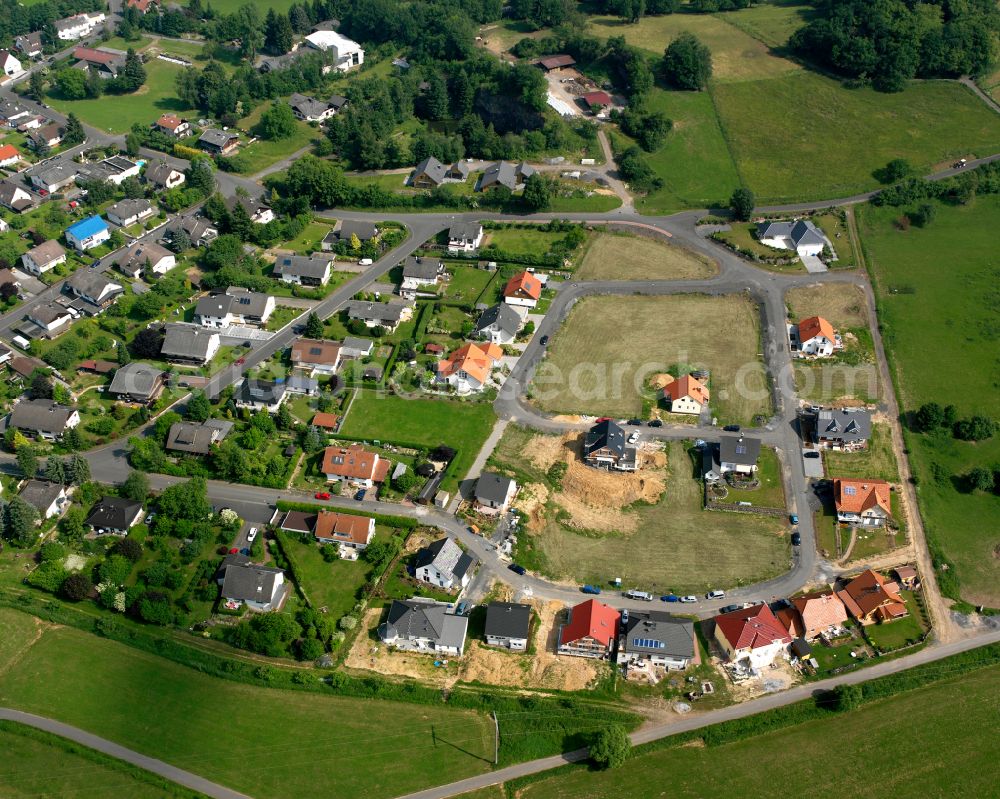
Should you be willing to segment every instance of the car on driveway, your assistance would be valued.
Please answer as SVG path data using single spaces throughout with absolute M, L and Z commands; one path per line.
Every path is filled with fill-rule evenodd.
M 516 574 L 524 576 L 526 573 L 526 569 L 522 566 L 515 563 L 511 563 L 507 568 Z
M 355 493 L 354 498 L 357 502 L 365 499 L 366 489 L 360 489 Z
M 596 595 L 601 594 L 601 589 L 598 587 L 593 585 L 587 584 L 581 588 L 582 593 Z
M 330 500 L 332 495 L 328 492 L 317 492 L 314 496 L 315 499 L 322 500 Z
M 801 534 L 798 532 L 793 532 L 790 538 L 792 546 L 799 546 L 801 543 Z
M 660 597 L 661 601 L 666 602 L 679 602 L 681 598 L 674 594 L 668 594 Z
M 803 454 L 803 457 L 809 459 L 820 459 L 820 453 L 815 451 L 808 451 Z
M 237 554 L 239 551 L 239 549 L 234 547 L 229 549 L 229 554 Z
M 248 532 L 247 537 L 247 542 L 252 543 L 256 539 L 258 532 L 258 528 L 254 527 L 251 527 Z
M 456 607 L 455 615 L 461 616 L 465 614 L 468 608 L 468 603 L 465 601 L 460 601 Z
M 639 439 L 639 432 L 633 432 L 628 438 L 627 444 L 635 444 Z
M 693 603 L 698 601 L 696 596 L 692 595 L 687 595 L 680 598 L 680 602 L 685 603 Z
M 658 428 L 663 426 L 663 421 L 659 419 L 653 419 L 648 424 L 649 427 Z

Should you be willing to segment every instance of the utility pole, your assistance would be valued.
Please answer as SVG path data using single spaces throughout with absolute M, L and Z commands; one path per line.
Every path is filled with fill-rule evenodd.
M 494 765 L 498 765 L 499 753 L 499 728 L 498 721 L 495 710 L 492 713 L 495 726 L 495 750 Z

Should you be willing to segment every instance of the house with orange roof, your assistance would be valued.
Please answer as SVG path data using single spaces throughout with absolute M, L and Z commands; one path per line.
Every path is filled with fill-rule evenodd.
M 339 544 L 341 559 L 356 560 L 359 553 L 370 544 L 375 532 L 375 520 L 371 518 L 322 510 L 317 516 L 312 532 L 316 540 L 321 544 Z
M 21 159 L 21 155 L 17 148 L 9 144 L 0 145 L 0 167 L 7 167 L 16 163 Z
M 438 362 L 436 368 L 437 382 L 446 384 L 454 388 L 457 393 L 466 394 L 482 390 L 489 378 L 492 370 L 503 354 L 501 347 L 492 343 L 468 343 L 454 351 L 448 358 Z
M 665 385 L 661 393 L 662 398 L 667 404 L 671 413 L 698 415 L 709 405 L 710 393 L 706 386 L 697 379 L 690 375 L 684 375 Z
M 813 316 L 800 321 L 795 329 L 798 351 L 800 355 L 819 358 L 832 356 L 835 350 L 842 349 L 842 343 L 830 322 L 820 316 Z
M 590 599 L 572 608 L 567 622 L 560 627 L 557 650 L 559 654 L 602 659 L 609 659 L 615 643 L 617 639 L 620 620 L 620 612 L 594 599 Z
M 188 121 L 170 113 L 164 113 L 156 122 L 153 126 L 156 131 L 175 138 L 181 138 L 191 134 L 191 126 Z
M 367 452 L 360 444 L 353 444 L 347 448 L 331 446 L 324 450 L 321 469 L 328 482 L 345 482 L 349 484 L 368 488 L 384 482 L 391 464 L 389 460 L 382 458 L 376 453 Z
M 534 308 L 541 297 L 542 283 L 534 274 L 524 271 L 514 276 L 508 281 L 503 290 L 504 302 L 510 305 L 527 308 Z
M 865 479 L 833 478 L 834 498 L 838 522 L 863 527 L 880 527 L 886 525 L 891 516 L 890 484 L 883 480 Z
M 317 412 L 312 418 L 311 425 L 318 428 L 326 430 L 336 430 L 339 418 L 336 414 L 325 412 Z
M 745 668 L 760 669 L 771 665 L 778 656 L 787 657 L 792 638 L 788 631 L 778 620 L 766 603 L 715 616 L 715 639 L 731 662 Z
M 841 599 L 832 591 L 816 592 L 793 598 L 790 604 L 776 613 L 778 620 L 794 638 L 814 639 L 826 632 L 840 628 L 848 620 L 847 611 Z
M 908 611 L 899 590 L 897 583 L 888 580 L 877 572 L 868 569 L 844 585 L 842 589 L 836 592 L 849 613 L 862 625 L 891 621 L 908 615 Z

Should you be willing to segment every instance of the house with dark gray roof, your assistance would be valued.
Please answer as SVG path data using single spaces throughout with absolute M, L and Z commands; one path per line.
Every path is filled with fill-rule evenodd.
M 326 251 L 331 251 L 335 244 L 342 242 L 350 242 L 355 235 L 361 243 L 376 240 L 382 233 L 381 229 L 375 224 L 370 222 L 350 220 L 338 221 L 334 227 L 324 238 L 321 243 L 321 250 Z
M 681 670 L 698 661 L 694 625 L 691 620 L 677 617 L 665 612 L 624 610 L 620 624 L 617 660 L 618 664 L 633 667 L 657 667 L 670 670 Z
M 516 165 L 505 161 L 500 161 L 487 167 L 481 178 L 477 187 L 478 191 L 488 191 L 502 186 L 512 191 L 519 189 L 536 171 L 533 167 L 523 162 Z
M 379 638 L 385 644 L 402 650 L 459 656 L 463 654 L 469 618 L 448 613 L 448 604 L 416 598 L 409 600 L 393 600 L 386 621 L 378 627 Z
M 227 609 L 236 609 L 244 605 L 249 609 L 262 612 L 280 609 L 288 589 L 284 579 L 284 572 L 280 569 L 255 565 L 251 563 L 234 563 L 227 566 L 221 578 L 221 595 Z
M 137 199 L 127 198 L 108 207 L 106 211 L 109 221 L 122 227 L 126 227 L 149 218 L 155 214 L 156 210 L 149 200 L 142 198 Z
M 279 255 L 274 264 L 272 272 L 272 276 L 281 280 L 286 283 L 307 286 L 324 286 L 329 281 L 333 263 L 333 256 L 323 256 L 314 254 L 309 256 L 293 255 Z
M 186 180 L 186 176 L 183 171 L 178 169 L 163 161 L 161 161 L 148 165 L 145 169 L 143 176 L 144 180 L 152 185 L 156 189 L 161 190 L 174 188 L 183 184 Z
M 8 423 L 10 427 L 51 440 L 59 438 L 69 429 L 77 426 L 80 422 L 80 417 L 76 408 L 60 405 L 48 399 L 35 399 L 33 400 L 23 400 L 15 404 L 10 414 Z
M 202 327 L 223 328 L 235 325 L 265 325 L 275 307 L 276 302 L 274 297 L 267 294 L 251 291 L 245 288 L 231 286 L 222 294 L 215 294 L 202 297 L 195 306 L 194 318 Z
M 124 498 L 105 496 L 93 507 L 85 522 L 97 536 L 109 535 L 126 536 L 132 528 L 143 519 L 143 508 L 142 503 Z
M 381 303 L 356 300 L 347 303 L 346 308 L 349 319 L 363 321 L 368 328 L 382 327 L 390 332 L 394 331 L 402 321 L 406 321 L 412 317 L 413 309 L 411 305 L 399 302 Z
M 35 197 L 21 186 L 5 180 L 0 183 L 0 205 L 1 205 L 17 213 L 21 213 L 33 207 L 35 203 Z
M 817 446 L 830 449 L 851 451 L 865 448 L 871 436 L 872 427 L 870 411 L 862 408 L 840 408 L 838 409 L 821 409 L 816 416 L 813 434 L 813 441 Z
M 67 487 L 57 483 L 33 479 L 25 481 L 18 494 L 22 500 L 33 507 L 39 512 L 40 520 L 52 518 L 61 514 L 69 502 Z
M 408 256 L 404 261 L 402 273 L 402 279 L 399 292 L 402 297 L 413 300 L 419 297 L 432 297 L 437 295 L 437 287 L 446 272 L 443 262 L 438 259 L 418 256 Z
M 239 136 L 236 132 L 210 128 L 203 131 L 198 140 L 198 146 L 202 149 L 214 155 L 220 155 L 224 156 L 232 154 L 237 148 L 239 144 Z
M 463 589 L 468 585 L 478 561 L 471 555 L 463 550 L 454 538 L 448 537 L 437 540 L 418 551 L 415 561 L 415 573 L 416 579 L 448 590 Z
M 165 447 L 168 451 L 202 455 L 208 454 L 212 446 L 223 441 L 233 427 L 233 422 L 222 420 L 210 419 L 202 423 L 188 422 L 177 422 L 172 425 L 169 431 Z
M 168 241 L 172 241 L 173 237 L 178 231 L 182 230 L 187 234 L 193 247 L 205 246 L 218 236 L 218 230 L 207 220 L 191 216 L 183 216 L 176 219 L 166 228 L 165 237 Z
M 505 512 L 509 508 L 517 490 L 517 484 L 512 478 L 493 472 L 483 472 L 477 480 L 475 491 L 476 510 L 487 515 L 493 515 Z
M 346 98 L 334 94 L 330 99 L 325 101 L 309 96 L 294 92 L 290 97 L 288 103 L 293 112 L 298 119 L 308 122 L 321 122 L 336 114 L 347 102 Z
M 584 463 L 595 468 L 623 471 L 634 471 L 637 467 L 637 452 L 635 447 L 627 446 L 624 429 L 609 418 L 594 425 L 586 434 L 583 449 L 583 459 Z
M 161 354 L 167 361 L 203 365 L 212 360 L 220 349 L 221 341 L 218 333 L 192 325 L 177 323 L 166 325 L 164 341 L 161 350 Z
M 166 375 L 163 371 L 143 362 L 133 361 L 117 369 L 106 393 L 115 398 L 126 402 L 146 404 L 153 402 L 160 396 L 165 384 Z
M 737 436 L 723 436 L 719 443 L 719 461 L 721 469 L 721 473 L 734 472 L 741 474 L 750 474 L 757 471 L 757 465 L 760 455 L 762 443 L 760 439 L 741 435 Z
M 524 604 L 493 601 L 487 605 L 484 633 L 487 645 L 506 648 L 515 651 L 523 651 L 527 649 L 531 623 L 531 606 Z
M 65 291 L 82 302 L 74 302 L 71 306 L 89 315 L 96 316 L 116 301 L 118 297 L 124 294 L 124 287 L 108 278 L 102 273 L 92 269 L 80 269 L 73 273 L 64 283 Z
M 117 269 L 127 276 L 137 279 L 143 276 L 159 276 L 165 274 L 176 265 L 176 258 L 174 254 L 160 245 L 150 241 L 136 241 L 131 244 L 118 250 L 113 256 L 114 263 Z
M 225 205 L 231 214 L 237 207 L 241 207 L 247 214 L 254 224 L 267 224 L 275 219 L 272 208 L 259 196 L 253 196 L 242 192 L 225 198 Z
M 448 168 L 432 155 L 421 161 L 416 167 L 410 179 L 410 185 L 415 188 L 426 189 L 431 189 L 441 185 L 446 180 Z
M 512 306 L 506 303 L 498 303 L 484 310 L 476 323 L 473 333 L 474 337 L 497 344 L 508 344 L 513 343 L 521 327 L 522 319 Z
M 759 241 L 764 244 L 779 249 L 787 249 L 796 251 L 799 256 L 806 255 L 815 256 L 820 254 L 830 244 L 824 233 L 809 220 L 792 220 L 790 221 L 778 221 L 762 222 L 758 224 L 756 234 Z
M 281 382 L 245 377 L 237 388 L 234 396 L 234 400 L 238 408 L 248 408 L 252 410 L 265 410 L 271 413 L 277 412 L 286 397 L 286 384 Z
M 450 226 L 448 234 L 448 249 L 450 253 L 469 252 L 475 252 L 481 245 L 484 235 L 483 226 L 477 222 L 455 222 Z

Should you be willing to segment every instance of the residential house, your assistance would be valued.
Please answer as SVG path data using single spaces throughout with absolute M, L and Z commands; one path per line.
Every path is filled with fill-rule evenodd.
M 52 23 L 55 29 L 57 38 L 62 41 L 75 41 L 89 36 L 105 23 L 106 17 L 102 11 L 81 13 L 67 18 L 57 20 Z
M 867 569 L 858 576 L 846 583 L 837 593 L 850 615 L 863 625 L 892 621 L 908 615 L 908 611 L 896 583 L 888 580 L 875 570 Z
M 776 616 L 792 637 L 813 640 L 826 633 L 840 629 L 847 620 L 847 611 L 841 599 L 832 591 L 815 592 L 792 598 L 789 605 L 779 610 Z
M 309 256 L 291 255 L 279 255 L 273 266 L 272 276 L 281 280 L 286 283 L 305 286 L 324 286 L 329 282 L 333 261 L 333 257 L 318 256 L 314 254 Z
M 65 236 L 68 244 L 72 246 L 80 252 L 99 246 L 110 239 L 110 230 L 104 219 L 96 215 L 75 223 L 65 230 Z
M 643 668 L 656 667 L 669 670 L 681 670 L 698 661 L 694 625 L 691 620 L 674 616 L 669 613 L 658 611 L 639 611 L 627 610 L 622 613 L 621 618 L 617 657 L 617 664 Z
M 476 510 L 487 515 L 497 515 L 507 511 L 517 491 L 517 484 L 512 478 L 493 472 L 483 472 L 477 480 L 475 491 Z
M 159 0 L 127 0 L 126 5 L 129 8 L 134 8 L 141 14 L 145 15 L 152 8 L 156 8 L 158 11 L 160 3 Z
M 364 49 L 356 42 L 332 30 L 318 30 L 305 36 L 304 41 L 309 47 L 324 52 L 330 57 L 333 68 L 345 72 L 364 63 Z
M 208 331 L 197 326 L 180 323 L 174 323 L 166 325 L 164 341 L 161 350 L 162 357 L 171 362 L 185 363 L 203 365 L 212 360 L 218 352 L 221 345 L 219 333 Z
M 492 343 L 478 344 L 468 342 L 446 358 L 437 362 L 436 369 L 436 381 L 450 386 L 459 394 L 481 391 L 487 383 L 494 368 L 504 353 L 498 345 Z
M 48 365 L 39 359 L 18 355 L 13 355 L 8 364 L 9 369 L 12 374 L 10 378 L 15 385 L 22 385 L 38 370 L 48 370 Z
M 224 328 L 236 325 L 249 325 L 264 326 L 275 308 L 275 298 L 271 295 L 255 292 L 239 287 L 228 287 L 225 294 L 208 295 L 200 299 L 195 307 L 194 320 L 203 327 Z
M 381 303 L 362 301 L 349 301 L 346 305 L 349 320 L 362 320 L 368 328 L 381 327 L 390 333 L 395 331 L 401 322 L 409 320 L 412 316 L 413 310 L 412 305 L 400 302 Z
M 321 243 L 321 250 L 326 251 L 332 251 L 335 244 L 343 242 L 350 243 L 353 237 L 357 237 L 358 241 L 363 244 L 367 242 L 376 240 L 381 236 L 382 230 L 374 223 L 359 221 L 345 220 L 338 222 L 324 238 Z
M 408 600 L 393 600 L 385 622 L 378 627 L 378 638 L 385 644 L 405 651 L 424 652 L 440 655 L 459 656 L 463 655 L 469 617 L 450 614 L 448 604 L 425 599 L 416 598 Z
M 329 100 L 324 101 L 298 93 L 294 93 L 290 96 L 288 104 L 297 118 L 307 122 L 321 122 L 333 116 L 341 110 L 347 102 L 346 98 L 338 95 L 331 96 Z
M 149 404 L 155 401 L 161 394 L 165 385 L 166 375 L 163 371 L 143 362 L 133 361 L 117 369 L 111 382 L 106 391 L 111 397 L 125 402 L 141 404 Z
M 224 440 L 233 426 L 233 422 L 210 419 L 203 423 L 187 422 L 176 422 L 170 428 L 165 446 L 166 450 L 188 454 L 204 455 L 209 453 L 212 447 Z
M 308 370 L 311 376 L 321 375 L 332 375 L 336 373 L 341 363 L 341 346 L 338 342 L 312 339 L 298 339 L 292 343 L 290 351 L 290 361 L 294 368 Z
M 16 36 L 14 40 L 14 47 L 24 56 L 31 58 L 36 58 L 43 53 L 42 35 L 40 30 Z
M 33 112 L 28 108 L 20 104 L 15 100 L 0 100 L 0 125 L 9 128 L 16 128 L 21 120 L 33 115 Z
M 484 231 L 482 225 L 476 222 L 456 222 L 451 225 L 448 234 L 448 251 L 452 253 L 467 252 L 475 252 L 481 246 L 484 235 Z
M 410 185 L 415 188 L 422 189 L 432 189 L 441 185 L 447 178 L 447 167 L 432 155 L 418 163 L 410 178 Z
M 175 114 L 169 113 L 164 113 L 153 125 L 153 129 L 158 132 L 176 138 L 182 138 L 191 135 L 192 128 L 188 120 L 181 118 Z
M 749 475 L 757 471 L 762 443 L 760 439 L 740 435 L 738 436 L 723 436 L 719 443 L 719 452 L 720 474 L 732 472 L 742 475 Z
M 413 300 L 419 297 L 432 297 L 437 295 L 437 288 L 445 274 L 445 268 L 442 261 L 418 256 L 408 256 L 404 262 L 399 295 L 405 298 Z
M 29 310 L 25 316 L 28 326 L 34 326 L 30 332 L 32 337 L 36 336 L 55 337 L 64 331 L 64 327 L 74 320 L 74 314 L 63 305 L 56 302 L 46 302 Z
M 234 399 L 237 408 L 247 408 L 255 411 L 265 410 L 271 413 L 276 413 L 286 398 L 286 383 L 248 377 L 244 377 L 235 392 Z
M 249 609 L 264 612 L 280 609 L 286 594 L 287 588 L 284 579 L 284 572 L 280 569 L 255 565 L 251 563 L 232 563 L 225 568 L 221 581 L 221 595 L 228 609 L 237 609 L 244 605 Z
M 30 209 L 34 206 L 34 198 L 27 190 L 9 181 L 2 181 L 0 184 L 0 205 L 1 205 L 17 213 L 20 213 Z
M 522 187 L 529 177 L 536 174 L 536 170 L 524 162 L 515 165 L 505 161 L 501 161 L 488 166 L 480 179 L 477 190 L 485 192 L 502 187 L 513 192 Z
M 146 182 L 153 186 L 157 190 L 166 190 L 178 187 L 186 181 L 186 176 L 184 172 L 163 161 L 146 166 L 143 176 Z
M 311 421 L 311 426 L 316 427 L 322 430 L 333 431 L 337 429 L 340 417 L 335 414 L 326 412 L 316 412 Z
M 25 134 L 38 129 L 52 122 L 48 117 L 36 114 L 32 114 L 17 122 L 16 127 L 17 131 Z M 33 143 L 29 141 L 28 143 L 30 147 Z
M 498 303 L 483 311 L 477 322 L 473 332 L 473 337 L 491 342 L 500 345 L 513 343 L 521 327 L 522 318 L 508 303 Z
M 232 131 L 225 131 L 218 129 L 210 128 L 204 130 L 197 141 L 198 146 L 203 150 L 215 156 L 227 156 L 233 154 L 239 146 L 239 135 Z
M 104 360 L 90 359 L 85 359 L 78 364 L 77 371 L 79 372 L 103 376 L 109 375 L 115 372 L 119 367 L 118 363 Z
M 26 270 L 32 274 L 39 276 L 49 271 L 58 265 L 66 262 L 67 256 L 62 246 L 56 240 L 48 240 L 34 247 L 23 254 L 21 260 Z
M 620 616 L 618 611 L 593 598 L 577 605 L 570 610 L 567 622 L 559 628 L 557 650 L 558 654 L 586 657 L 598 659 L 609 659 L 614 648 L 618 635 Z
M 813 442 L 819 447 L 847 451 L 864 450 L 871 436 L 871 419 L 869 411 L 861 408 L 821 409 L 816 416 L 813 438 Z
M 576 65 L 575 59 L 571 56 L 566 54 L 559 54 L 539 59 L 536 64 L 546 72 L 562 69 Z
M 92 532 L 99 536 L 109 535 L 126 536 L 134 526 L 142 521 L 144 513 L 142 503 L 124 498 L 105 496 L 92 508 L 84 523 L 90 527 Z
M 176 258 L 174 254 L 156 243 L 143 241 L 136 241 L 114 254 L 114 263 L 117 269 L 125 275 L 135 279 L 145 276 L 160 276 L 165 274 L 176 266 Z
M 320 386 L 318 379 L 302 374 L 290 374 L 285 381 L 285 389 L 288 394 L 307 396 L 318 396 Z
M 82 46 L 76 48 L 73 55 L 77 60 L 73 68 L 88 72 L 92 71 L 102 79 L 110 79 L 117 78 L 125 66 L 126 54 L 121 51 L 106 49 L 96 49 Z
M 51 400 L 44 399 L 26 400 L 16 402 L 10 414 L 8 422 L 9 426 L 28 434 L 35 435 L 47 440 L 59 439 L 68 429 L 75 428 L 80 422 L 80 416 L 76 408 L 60 405 Z
M 8 50 L 4 49 L 0 49 L 0 71 L 8 77 L 19 75 L 23 70 L 21 61 Z
M 375 522 L 373 518 L 334 512 L 324 510 L 318 513 L 312 532 L 316 540 L 321 544 L 337 543 L 342 550 L 349 550 L 355 557 L 371 543 L 375 533 Z
M 108 183 L 119 186 L 131 177 L 138 177 L 141 170 L 140 164 L 122 156 L 116 155 L 94 163 L 81 164 L 77 166 L 79 174 L 78 179 L 81 178 Z
M 92 316 L 97 315 L 114 303 L 124 292 L 124 287 L 107 278 L 103 273 L 89 269 L 76 270 L 64 283 L 65 291 L 72 296 L 77 298 L 78 302 L 73 302 L 70 307 Z
M 361 359 L 371 356 L 374 346 L 372 339 L 346 336 L 341 344 L 341 358 L 344 360 L 352 360 Z
M 38 191 L 53 194 L 74 183 L 79 173 L 77 164 L 64 160 L 58 160 L 53 163 L 44 164 L 28 173 L 32 184 Z
M 41 125 L 31 130 L 28 136 L 27 142 L 28 146 L 37 151 L 44 151 L 58 146 L 62 141 L 65 130 L 59 123 L 52 123 Z
M 127 227 L 151 217 L 157 212 L 148 199 L 126 199 L 109 206 L 106 211 L 109 221 L 121 227 Z
M 757 670 L 771 665 L 778 656 L 786 656 L 793 638 L 777 619 L 766 603 L 761 604 L 715 616 L 715 639 L 727 656 L 729 661 L 742 667 Z
M 515 275 L 508 281 L 503 290 L 503 301 L 510 305 L 526 308 L 535 308 L 541 296 L 542 290 L 542 283 L 536 276 L 526 270 Z
M 390 461 L 366 450 L 359 444 L 353 444 L 348 447 L 331 446 L 325 449 L 320 470 L 326 477 L 327 482 L 342 482 L 366 488 L 383 483 L 390 467 Z
M 318 514 L 292 510 L 285 513 L 279 524 L 279 528 L 285 531 L 299 533 L 312 534 L 314 530 Z
M 818 256 L 829 243 L 825 235 L 810 220 L 798 220 L 796 221 L 775 221 L 758 223 L 756 232 L 758 240 L 764 245 L 780 249 L 794 250 L 799 256 Z
M 830 322 L 820 316 L 813 316 L 798 322 L 797 329 L 798 352 L 804 355 L 819 357 L 829 357 L 840 347 L 838 338 Z
M 0 268 L 0 287 L 1 287 L 7 284 L 13 284 L 17 292 L 16 296 L 21 297 L 21 280 L 10 268 Z M 0 365 L 5 361 L 0 355 Z
M 887 481 L 876 479 L 861 479 L 833 478 L 833 490 L 838 522 L 858 527 L 884 527 L 891 519 L 891 487 Z
M 275 216 L 272 208 L 260 198 L 240 193 L 226 198 L 225 205 L 231 214 L 237 206 L 241 206 L 254 224 L 266 224 L 275 220 Z
M 16 147 L 8 144 L 0 145 L 0 167 L 9 167 L 17 163 L 21 160 L 21 154 Z
M 478 562 L 475 557 L 462 549 L 455 538 L 446 537 L 433 542 L 418 551 L 414 562 L 416 579 L 446 590 L 465 589 L 468 585 Z
M 170 224 L 166 231 L 166 236 L 170 241 L 176 232 L 183 230 L 187 235 L 194 247 L 204 247 L 218 236 L 218 230 L 213 227 L 210 222 L 204 219 L 190 216 L 182 216 Z
M 690 375 L 685 375 L 671 381 L 664 386 L 661 393 L 661 397 L 668 405 L 671 413 L 679 414 L 698 415 L 708 408 L 710 397 L 710 393 L 707 387 L 696 378 Z
M 465 182 L 468 178 L 470 174 L 470 168 L 467 162 L 460 160 L 449 166 L 446 174 L 446 178 L 451 181 L 461 182 Z
M 637 467 L 637 448 L 626 445 L 626 437 L 623 428 L 610 419 L 604 419 L 593 426 L 586 434 L 583 447 L 583 460 L 588 466 L 610 470 L 625 471 L 635 471 Z
M 504 648 L 514 651 L 526 651 L 530 632 L 532 607 L 526 604 L 492 601 L 487 606 L 484 632 L 487 645 Z
M 66 487 L 57 483 L 33 479 L 25 481 L 18 493 L 19 497 L 38 511 L 41 521 L 55 517 L 60 515 L 69 503 L 69 499 Z

